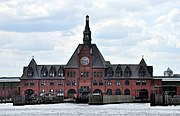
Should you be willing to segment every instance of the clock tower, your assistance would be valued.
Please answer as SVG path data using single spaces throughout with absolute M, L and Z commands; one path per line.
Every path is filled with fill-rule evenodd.
M 91 37 L 91 33 L 89 23 L 89 16 L 87 15 L 85 19 L 85 28 L 83 32 L 83 44 L 79 44 L 75 51 L 69 60 L 66 66 L 65 71 L 66 75 L 65 82 L 66 82 L 65 87 L 67 91 L 66 90 L 65 95 L 70 96 L 68 95 L 73 93 L 71 93 L 67 92 L 72 90 L 74 91 L 74 95 L 78 95 L 74 97 L 76 97 L 79 99 L 83 99 L 87 98 L 87 95 L 94 92 L 99 91 L 102 93 L 105 91 L 103 78 L 105 73 L 106 63 L 96 44 L 92 44 L 91 41 L 92 41 Z M 73 82 L 72 83 L 77 82 L 74 84 L 67 84 L 69 83 Z M 95 75 L 95 79 L 94 77 Z M 98 82 L 98 86 L 97 84 Z M 99 84 L 100 82 L 100 86 Z

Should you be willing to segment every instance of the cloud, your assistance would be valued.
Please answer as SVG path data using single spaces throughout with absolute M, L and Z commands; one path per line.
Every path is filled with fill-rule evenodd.
M 121 0 L 101 0 L 83 1 L 79 0 L 75 1 L 71 0 L 66 1 L 64 0 L 55 0 L 51 1 L 47 0 L 37 0 L 39 1 L 31 0 L 26 1 L 18 0 L 0 0 L 0 53 L 0 76 L 21 76 L 23 66 L 27 65 L 33 55 L 38 64 L 66 64 L 79 43 L 82 43 L 84 26 L 84 18 L 86 15 L 90 15 L 90 26 L 92 33 L 92 43 L 96 43 L 106 60 L 110 60 L 114 64 L 138 64 L 140 61 L 143 54 L 148 65 L 154 65 L 154 75 L 162 75 L 164 70 L 170 67 L 175 73 L 179 73 L 180 62 L 179 58 L 180 54 L 179 49 L 180 51 L 180 16 L 179 1 L 163 0 L 154 1 L 150 0 L 138 0 L 134 1 L 128 0 L 127 1 Z

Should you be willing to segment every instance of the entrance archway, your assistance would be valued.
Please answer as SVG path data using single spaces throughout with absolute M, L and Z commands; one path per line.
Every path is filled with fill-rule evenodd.
M 142 99 L 148 99 L 148 91 L 145 89 L 143 89 L 139 91 L 139 97 Z
M 34 94 L 34 90 L 30 89 L 28 89 L 25 91 L 25 95 L 30 96 Z
M 108 95 L 112 95 L 112 89 L 108 89 L 107 92 Z
M 99 89 L 95 89 L 93 92 L 93 94 L 102 94 L 102 91 Z
M 125 95 L 130 95 L 130 90 L 129 89 L 125 89 L 124 94 Z
M 69 89 L 67 95 L 68 98 L 76 98 L 77 96 L 76 91 L 73 89 Z
M 117 95 L 121 95 L 121 90 L 120 89 L 116 89 L 115 95 L 116 94 Z

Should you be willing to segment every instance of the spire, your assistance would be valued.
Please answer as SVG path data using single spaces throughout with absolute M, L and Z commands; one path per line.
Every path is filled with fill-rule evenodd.
M 144 59 L 144 55 L 143 55 L 141 60 L 139 64 L 139 66 L 147 66 L 145 60 Z
M 37 65 L 35 59 L 34 61 L 34 56 L 32 56 L 32 58 L 28 66 L 36 66 Z
M 89 17 L 87 14 L 86 18 L 86 22 L 85 29 L 83 33 L 83 43 L 86 43 L 90 49 L 91 47 L 91 33 L 89 25 Z

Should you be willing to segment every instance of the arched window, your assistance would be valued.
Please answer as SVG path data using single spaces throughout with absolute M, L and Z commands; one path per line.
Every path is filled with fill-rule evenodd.
M 41 72 L 41 77 L 47 77 L 48 75 L 48 71 L 46 67 L 44 67 L 46 66 L 42 67 Z
M 116 89 L 115 95 L 116 94 L 117 95 L 121 95 L 121 90 L 120 89 Z
M 27 77 L 33 77 L 34 73 L 33 68 L 31 67 L 29 67 L 27 73 Z
M 120 84 L 120 80 L 117 80 L 116 83 L 117 86 L 120 86 L 121 82 Z
M 58 77 L 64 77 L 64 68 L 62 67 L 60 67 L 58 71 Z
M 99 89 L 95 89 L 93 92 L 93 94 L 102 94 L 102 91 Z
M 144 77 L 145 75 L 145 70 L 142 65 L 139 69 L 139 75 L 138 73 L 139 77 Z
M 129 85 L 129 80 L 125 80 L 125 85 Z
M 124 91 L 124 95 L 130 95 L 130 91 L 131 90 L 127 89 Z
M 64 96 L 63 90 L 59 89 L 61 90 L 58 90 L 57 96 Z
M 112 89 L 108 89 L 107 92 L 108 95 L 112 95 Z
M 127 77 L 131 77 L 131 71 L 129 67 L 130 66 L 127 66 L 124 71 L 124 76 Z
M 106 71 L 106 76 L 109 77 L 113 77 L 113 73 L 114 73 L 111 67 L 109 67 Z
M 42 89 L 40 95 L 41 96 L 45 96 L 46 94 L 46 90 L 44 89 Z
M 110 86 L 111 86 L 112 82 L 111 84 L 111 80 L 107 80 L 107 85 Z
M 49 93 L 50 95 L 54 95 L 55 94 L 53 89 L 50 89 Z
M 55 77 L 56 75 L 56 71 L 55 67 L 51 67 L 49 74 L 50 77 Z
M 72 83 L 73 86 L 77 86 L 75 85 L 77 84 L 75 80 L 73 80 Z
M 122 77 L 122 73 L 121 66 L 119 64 L 117 68 L 116 67 L 115 76 L 118 77 Z

